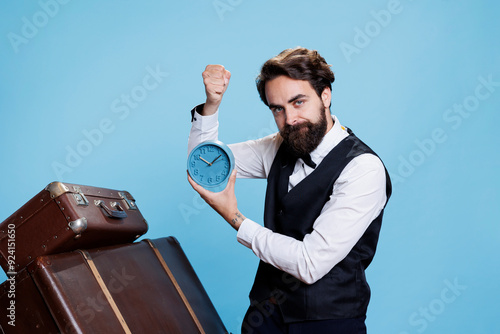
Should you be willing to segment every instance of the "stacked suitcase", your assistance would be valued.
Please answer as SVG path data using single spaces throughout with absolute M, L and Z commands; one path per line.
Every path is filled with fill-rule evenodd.
M 171 237 L 132 243 L 147 231 L 147 224 L 129 192 L 55 182 L 50 184 L 0 225 L 0 264 L 9 278 L 0 285 L 0 314 L 6 313 L 0 320 L 0 333 L 12 333 L 228 333 L 207 294 L 176 239 Z

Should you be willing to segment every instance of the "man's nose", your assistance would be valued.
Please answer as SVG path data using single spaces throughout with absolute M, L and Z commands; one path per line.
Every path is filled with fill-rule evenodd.
M 286 124 L 289 125 L 294 125 L 297 123 L 298 113 L 292 108 L 288 108 L 285 110 Z

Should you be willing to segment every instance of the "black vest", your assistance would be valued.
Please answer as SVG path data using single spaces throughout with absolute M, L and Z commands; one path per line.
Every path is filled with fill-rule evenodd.
M 378 240 L 383 214 L 383 209 L 379 216 L 373 221 L 349 254 L 321 279 L 310 285 L 304 283 L 267 263 L 260 261 L 253 287 L 250 293 L 250 298 L 253 304 L 275 297 L 286 323 L 307 320 L 320 320 L 359 317 L 365 315 L 370 297 L 370 290 L 365 277 L 365 270 L 372 261 Z M 349 136 L 335 146 L 313 172 L 288 192 L 288 181 L 297 160 L 289 154 L 284 144 L 279 148 L 268 177 L 268 181 L 264 217 L 264 225 L 273 231 L 302 241 L 305 235 L 312 232 L 314 222 L 332 193 L 334 183 L 347 164 L 354 158 L 365 153 L 376 154 L 349 130 Z M 389 200 L 392 189 L 388 174 L 386 170 L 386 193 Z

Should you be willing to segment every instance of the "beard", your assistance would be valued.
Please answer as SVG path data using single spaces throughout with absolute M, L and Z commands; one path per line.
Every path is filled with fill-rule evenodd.
M 326 113 L 324 108 L 320 108 L 320 120 L 315 123 L 308 121 L 294 126 L 286 124 L 280 133 L 291 154 L 297 157 L 302 157 L 307 155 L 317 148 L 326 133 L 327 125 Z

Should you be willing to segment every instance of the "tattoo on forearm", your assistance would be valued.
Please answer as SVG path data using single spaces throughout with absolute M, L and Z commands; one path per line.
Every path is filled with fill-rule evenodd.
M 235 225 L 239 222 L 242 222 L 245 218 L 241 213 L 237 212 L 235 213 L 236 217 L 231 220 L 232 224 Z

